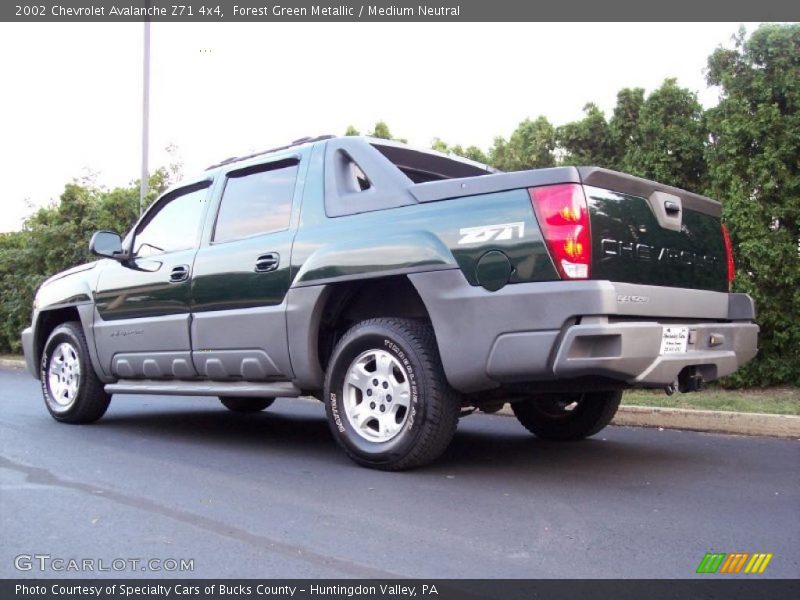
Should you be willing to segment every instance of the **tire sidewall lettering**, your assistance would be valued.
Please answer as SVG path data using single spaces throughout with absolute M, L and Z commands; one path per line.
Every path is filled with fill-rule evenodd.
M 418 381 L 412 363 L 400 347 L 395 342 L 387 338 L 384 341 L 384 347 L 394 354 L 403 366 L 405 370 L 405 375 L 408 379 L 410 391 L 410 397 L 409 414 L 406 425 L 404 429 L 409 431 L 413 430 L 419 402 L 418 393 Z
M 330 401 L 331 412 L 336 426 L 340 433 L 344 433 L 346 431 L 339 413 L 338 401 L 336 393 L 331 392 L 329 401 Z
M 51 344 L 48 344 L 42 354 L 42 358 L 40 366 L 40 383 L 43 395 L 46 399 L 50 396 L 48 381 L 48 371 L 47 369 L 49 361 L 48 358 L 48 354 L 49 348 Z

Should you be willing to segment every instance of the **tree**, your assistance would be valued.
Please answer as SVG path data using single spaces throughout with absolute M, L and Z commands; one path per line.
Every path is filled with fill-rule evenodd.
M 489 153 L 489 162 L 500 170 L 512 171 L 555 166 L 556 162 L 554 152 L 556 145 L 556 135 L 555 128 L 546 117 L 542 116 L 533 121 L 527 119 L 520 124 L 507 141 L 501 137 L 496 138 L 494 144 Z
M 644 101 L 644 88 L 625 88 L 618 92 L 616 105 L 609 123 L 609 134 L 615 159 L 614 166 L 618 169 L 622 168 L 623 159 L 629 147 L 639 143 L 638 133 L 639 117 Z
M 478 147 L 474 145 L 471 145 L 462 150 L 460 146 L 456 146 L 453 151 L 453 153 L 485 165 L 490 165 L 490 160 L 486 153 Z
M 432 141 L 430 145 L 431 149 L 440 152 L 445 153 L 449 153 L 450 149 L 447 143 L 445 143 L 441 138 L 435 137 Z
M 38 272 L 32 270 L 31 259 L 35 257 L 29 247 L 29 239 L 24 231 L 0 233 L 0 352 L 20 352 L 20 332 L 30 324 L 31 302 L 36 289 L 42 280 Z
M 403 138 L 397 138 L 393 137 L 391 133 L 387 124 L 383 121 L 378 121 L 375 125 L 373 131 L 367 134 L 368 136 L 376 138 L 398 141 L 401 142 L 406 143 L 407 140 Z
M 359 136 L 361 135 L 359 131 L 353 125 L 349 125 L 346 130 L 344 135 L 347 136 Z
M 734 39 L 734 49 L 717 49 L 708 60 L 708 84 L 720 87 L 720 103 L 706 114 L 711 140 L 706 153 L 709 169 L 709 194 L 723 201 L 723 216 L 730 228 L 737 267 L 735 289 L 752 294 L 757 304 L 761 329 L 759 358 L 734 375 L 730 383 L 763 385 L 785 383 L 800 385 L 800 319 L 800 150 L 800 25 L 762 25 L 747 40 L 743 28 Z
M 466 149 L 459 145 L 450 146 L 438 137 L 431 141 L 431 149 L 444 153 L 463 157 L 484 164 L 489 164 L 489 159 L 485 152 L 476 146 L 472 145 L 467 147 Z
M 570 123 L 558 128 L 556 133 L 559 147 L 565 152 L 561 162 L 570 165 L 591 165 L 609 168 L 617 168 L 619 160 L 612 138 L 610 126 L 601 110 L 593 102 L 584 106 L 585 117 L 581 120 Z
M 373 131 L 367 135 L 369 136 L 382 139 L 386 139 L 390 140 L 393 139 L 388 126 L 384 121 L 378 121 L 375 125 Z
M 706 167 L 704 156 L 706 137 L 702 108 L 695 93 L 678 86 L 675 79 L 667 79 L 660 87 L 651 93 L 641 105 L 635 125 L 625 132 L 631 142 L 626 144 L 620 166 L 621 170 L 637 175 L 688 190 L 699 191 L 705 187 Z M 636 100 L 635 96 L 626 100 Z M 618 128 L 623 123 L 617 123 Z

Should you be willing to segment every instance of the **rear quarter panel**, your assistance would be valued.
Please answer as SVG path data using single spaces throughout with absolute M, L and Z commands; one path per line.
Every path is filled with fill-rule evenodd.
M 387 274 L 451 268 L 460 268 L 471 285 L 478 285 L 474 268 L 479 258 L 489 251 L 498 249 L 507 255 L 513 267 L 510 282 L 555 280 L 557 276 L 547 252 L 526 189 L 508 191 L 471 196 L 332 218 L 327 217 L 321 209 L 323 203 L 304 200 L 303 224 L 296 237 L 292 255 L 292 264 L 297 270 L 293 285 L 307 285 L 351 278 L 375 277 Z M 464 230 L 487 227 L 488 235 L 477 236 Z

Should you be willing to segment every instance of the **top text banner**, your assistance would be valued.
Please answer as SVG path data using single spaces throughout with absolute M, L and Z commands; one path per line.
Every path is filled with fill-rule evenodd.
M 624 21 L 725 21 L 736 22 L 759 21 L 792 21 L 800 18 L 800 10 L 795 2 L 784 0 L 672 0 L 668 2 L 649 0 L 440 0 L 410 2 L 399 0 L 394 2 L 370 3 L 347 1 L 321 3 L 305 0 L 281 0 L 273 2 L 257 0 L 44 0 L 36 1 L 2 0 L 0 4 L 0 22 L 85 22 L 142 21 L 146 19 L 156 22 L 303 22 L 350 21 L 463 22 Z M 680 26 L 676 24 L 674 33 L 663 39 L 653 40 L 654 44 L 680 44 L 681 37 Z

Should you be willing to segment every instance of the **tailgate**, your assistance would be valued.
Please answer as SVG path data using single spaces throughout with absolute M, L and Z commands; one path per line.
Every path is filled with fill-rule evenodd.
M 714 200 L 676 188 L 621 173 L 593 167 L 579 167 L 579 171 L 588 204 L 592 244 L 592 278 L 619 282 L 728 292 L 726 249 L 720 222 L 721 205 Z

